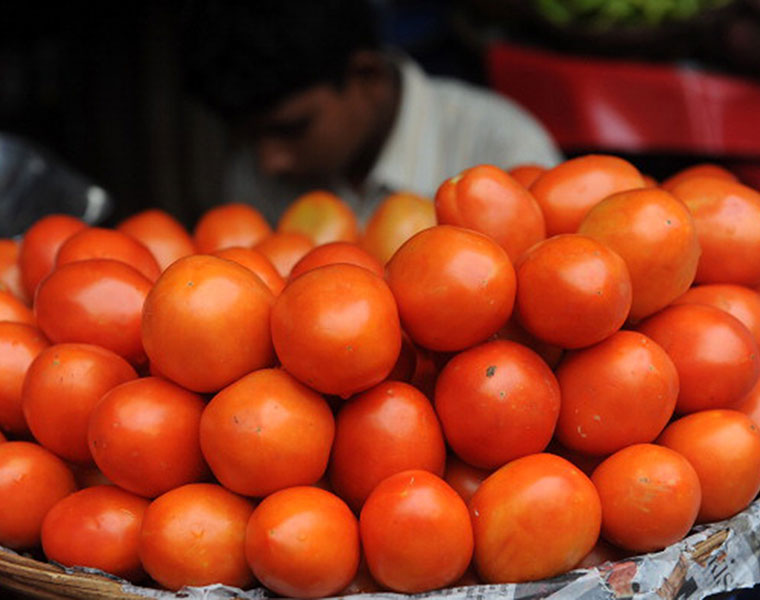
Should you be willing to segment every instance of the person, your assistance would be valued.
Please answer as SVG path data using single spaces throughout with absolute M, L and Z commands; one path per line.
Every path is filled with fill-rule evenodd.
M 351 206 L 361 221 L 366 220 L 380 201 L 392 192 L 408 191 L 432 198 L 441 182 L 468 167 L 489 162 L 505 168 L 524 163 L 536 163 L 549 167 L 561 160 L 560 153 L 545 129 L 523 108 L 496 93 L 453 79 L 429 77 L 410 57 L 381 45 L 370 3 L 358 0 L 259 0 L 252 2 L 197 0 L 185 7 L 181 37 L 184 77 L 188 90 L 225 120 L 234 141 L 234 150 L 224 180 L 224 200 L 251 203 L 274 225 L 285 207 L 302 193 L 317 188 L 332 190 Z

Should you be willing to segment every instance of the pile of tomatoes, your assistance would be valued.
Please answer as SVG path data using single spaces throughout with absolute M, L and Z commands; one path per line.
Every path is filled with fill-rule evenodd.
M 482 164 L 443 182 L 433 202 L 407 193 L 388 197 L 363 228 L 340 198 L 317 190 L 294 201 L 273 231 L 254 208 L 230 203 L 207 211 L 190 234 L 167 213 L 148 209 L 107 230 L 61 215 L 44 216 L 19 242 L 0 241 L 0 427 L 6 437 L 0 445 L 0 545 L 22 551 L 40 549 L 48 559 L 65 565 L 94 567 L 129 580 L 171 589 L 220 583 L 247 589 L 260 584 L 281 597 L 318 597 L 383 589 L 411 593 L 458 585 L 531 581 L 632 554 L 656 551 L 681 540 L 696 524 L 726 519 L 745 509 L 760 491 L 760 294 L 760 194 L 714 164 L 690 168 L 658 184 L 618 157 L 588 154 L 549 169 L 527 164 L 509 171 Z

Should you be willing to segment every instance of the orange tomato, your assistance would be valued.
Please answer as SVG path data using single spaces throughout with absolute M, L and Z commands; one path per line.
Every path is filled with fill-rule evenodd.
M 294 200 L 281 215 L 277 225 L 277 232 L 284 233 L 300 233 L 306 235 L 316 245 L 337 241 L 356 242 L 359 237 L 359 226 L 356 216 L 348 204 L 331 192 L 323 190 L 315 190 L 302 195 Z
M 251 248 L 237 247 L 229 247 L 213 252 L 214 256 L 235 262 L 249 269 L 261 279 L 270 290 L 275 297 L 280 294 L 285 285 L 285 279 L 281 276 L 272 263 L 265 255 L 258 251 Z
M 0 289 L 4 289 L 8 291 L 25 304 L 29 304 L 30 297 L 27 293 L 24 287 L 21 276 L 21 272 L 19 264 L 19 253 L 20 243 L 12 239 L 0 239 Z
M 315 247 L 308 252 L 295 264 L 290 273 L 290 280 L 309 270 L 329 264 L 344 263 L 353 264 L 367 269 L 384 278 L 384 266 L 375 258 L 355 243 L 342 241 L 326 243 Z
M 725 168 L 715 164 L 709 163 L 702 163 L 685 168 L 664 180 L 661 184 L 662 189 L 670 191 L 682 182 L 688 179 L 699 177 L 707 177 L 720 179 L 726 181 L 738 182 L 738 178 L 731 172 Z
M 34 326 L 36 326 L 36 320 L 34 314 L 31 309 L 16 296 L 9 291 L 0 289 L 0 321 L 9 321 L 23 323 Z
M 387 266 L 386 278 L 396 300 L 404 329 L 416 344 L 435 351 L 458 351 L 484 341 L 506 323 L 512 313 L 515 291 L 515 272 L 507 253 L 493 240 L 478 232 L 448 225 L 440 225 L 420 232 L 408 240 L 395 254 Z
M 530 187 L 530 191 L 540 206 L 545 219 L 547 237 L 565 233 L 576 233 L 581 222 L 591 207 L 613 193 L 644 187 L 646 184 L 641 174 L 632 164 L 618 157 L 592 154 L 578 157 L 567 160 L 541 174 Z
M 537 178 L 547 170 L 544 166 L 533 164 L 520 164 L 507 170 L 507 173 L 527 189 L 535 182 Z
M 481 469 L 472 466 L 464 462 L 453 454 L 448 454 L 446 461 L 446 466 L 443 478 L 462 498 L 467 504 L 482 483 L 492 472 L 491 470 Z
M 272 233 L 272 228 L 259 211 L 249 205 L 238 203 L 221 204 L 210 209 L 203 214 L 196 224 L 193 233 L 195 248 L 198 253 L 210 253 L 228 247 L 252 247 Z
M 127 218 L 117 225 L 116 229 L 129 235 L 146 246 L 153 255 L 162 271 L 179 258 L 195 253 L 195 246 L 192 238 L 184 226 L 168 213 L 160 209 L 153 208 L 142 211 Z
M 295 264 L 313 248 L 314 244 L 308 236 L 297 232 L 279 232 L 269 236 L 257 244 L 253 248 L 268 258 L 282 277 L 287 280 Z

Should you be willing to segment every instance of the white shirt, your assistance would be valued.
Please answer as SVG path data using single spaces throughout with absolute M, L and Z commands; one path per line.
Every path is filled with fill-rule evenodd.
M 399 60 L 401 76 L 401 99 L 397 116 L 378 158 L 367 178 L 361 195 L 345 182 L 336 182 L 329 187 L 351 206 L 361 222 L 365 222 L 377 206 L 389 193 L 407 190 L 432 199 L 441 183 L 465 169 L 480 164 L 491 164 L 506 168 L 531 162 L 548 167 L 559 163 L 562 157 L 547 132 L 534 117 L 516 103 L 498 94 L 454 79 L 430 77 L 413 61 L 405 58 Z M 307 190 L 283 183 L 266 179 L 256 172 L 254 158 L 246 152 L 235 157 L 228 170 L 225 183 L 225 201 L 247 202 L 256 207 L 274 225 L 287 204 Z

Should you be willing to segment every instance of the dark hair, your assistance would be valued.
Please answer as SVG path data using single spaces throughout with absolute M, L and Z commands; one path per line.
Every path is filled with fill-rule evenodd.
M 356 50 L 377 48 L 378 44 L 371 5 L 363 0 L 190 0 L 182 10 L 181 52 L 185 88 L 225 117 L 230 118 L 267 109 L 288 96 L 318 83 L 341 84 L 345 75 L 350 57 Z

